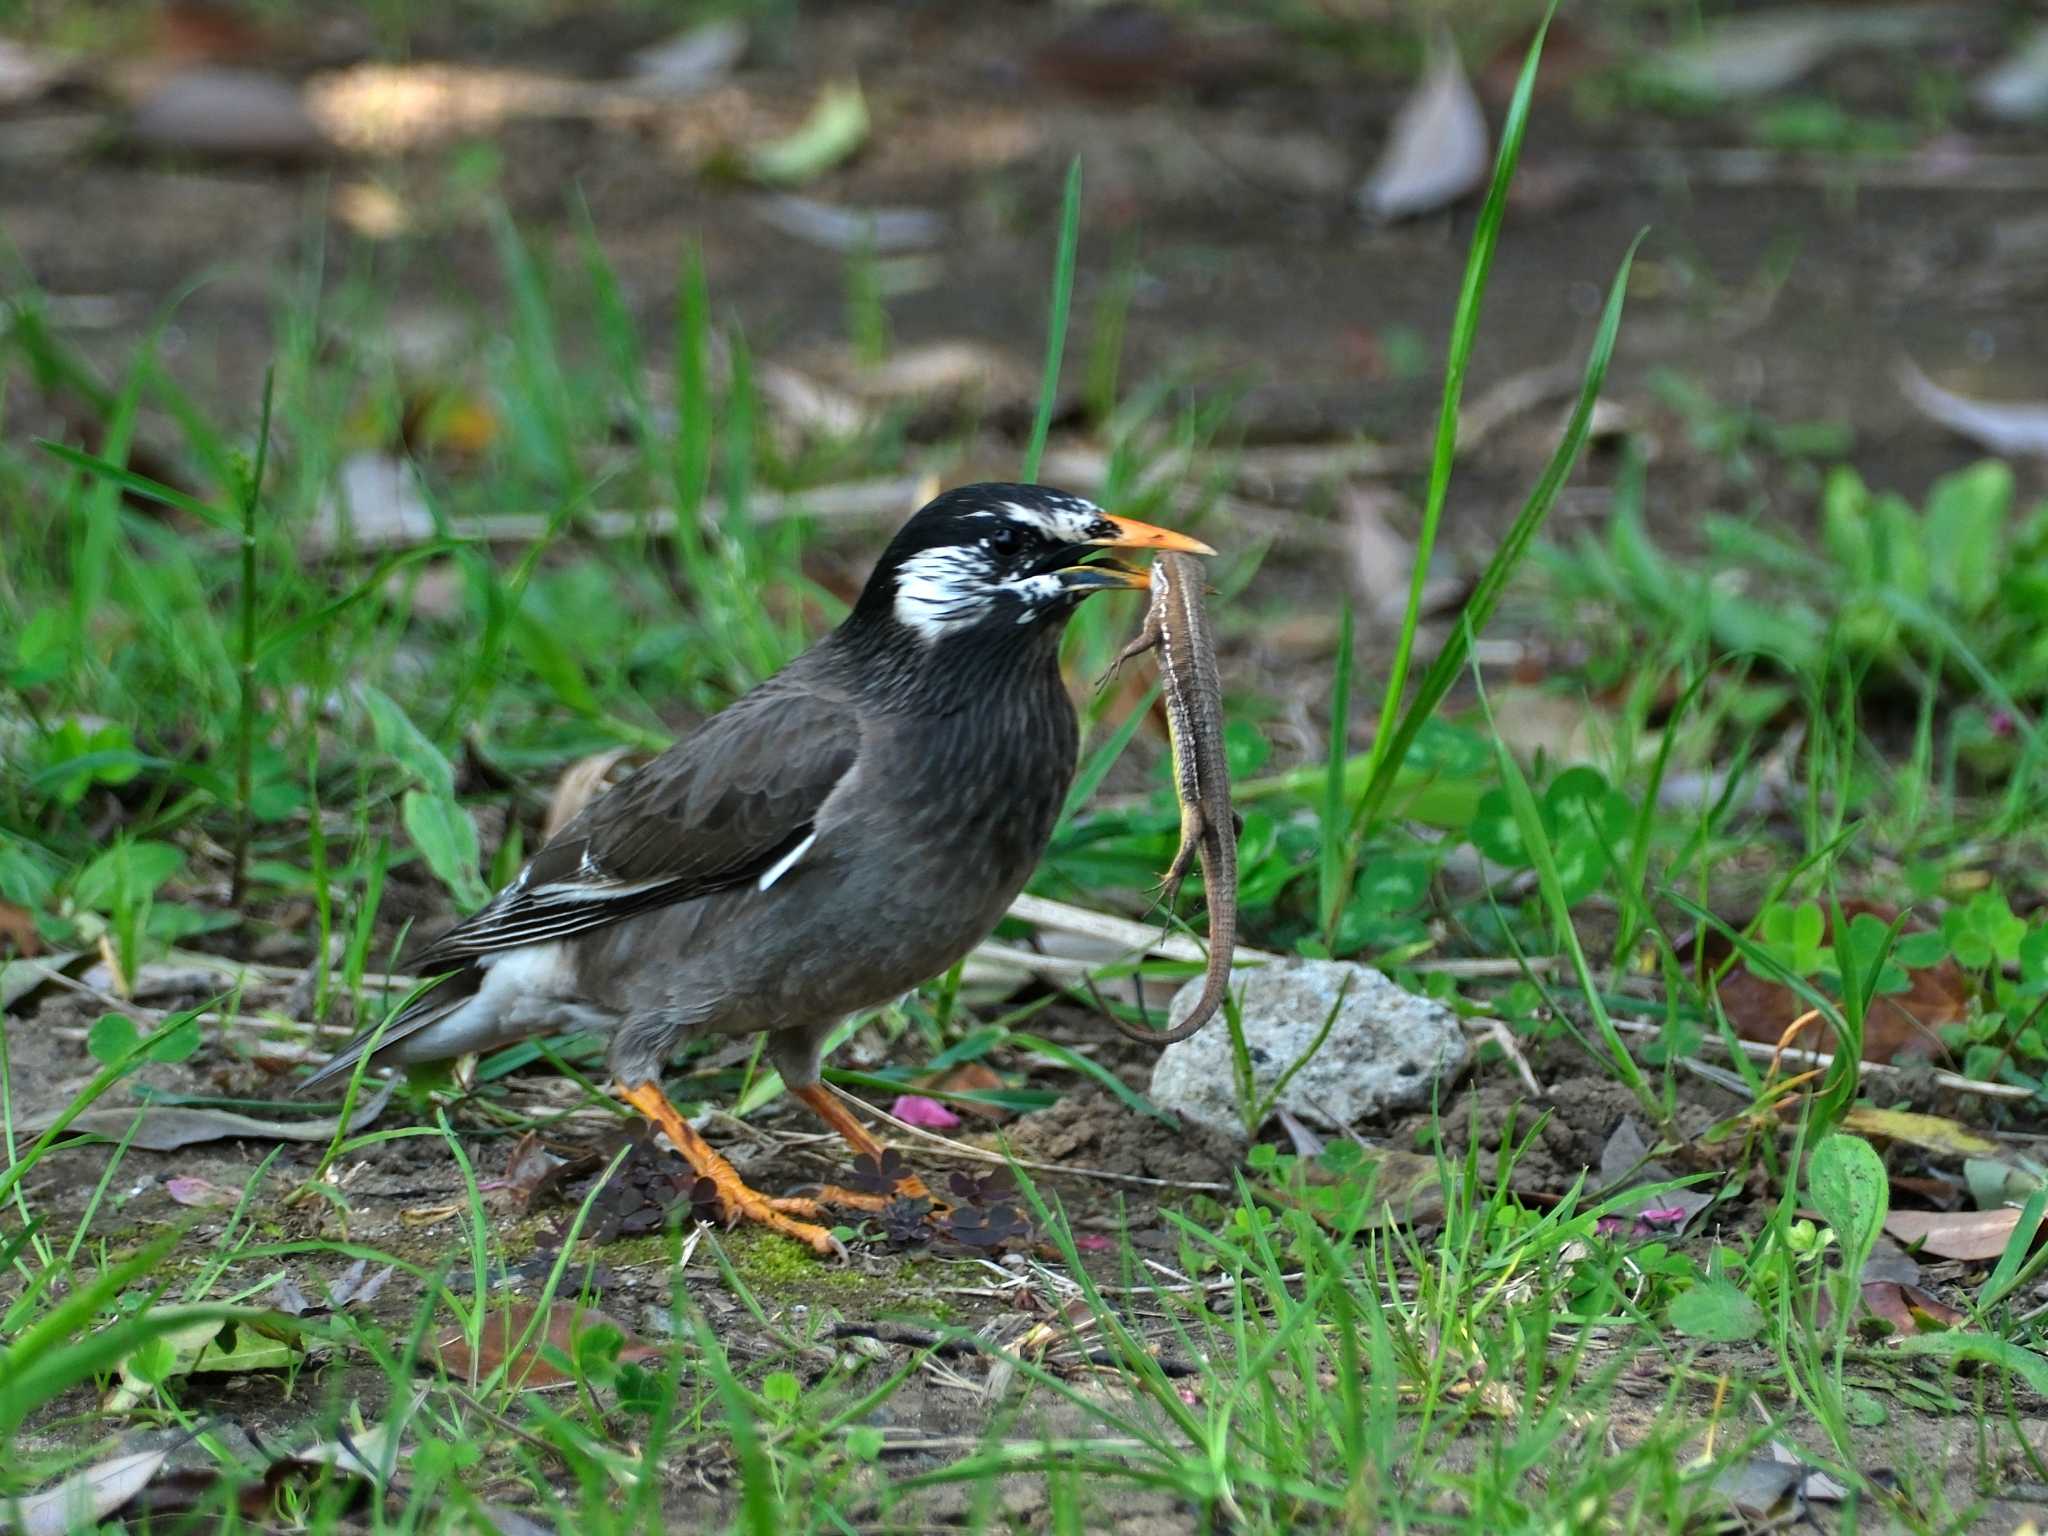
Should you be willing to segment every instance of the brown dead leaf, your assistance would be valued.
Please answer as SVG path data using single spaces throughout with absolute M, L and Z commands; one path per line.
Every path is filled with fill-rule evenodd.
M 2022 1213 L 2016 1208 L 2009 1207 L 1991 1211 L 1955 1212 L 1892 1211 L 1886 1218 L 1883 1230 L 1903 1244 L 1920 1246 L 1921 1250 L 1944 1258 L 1969 1261 L 1995 1260 L 2002 1255 Z
M 520 1138 L 508 1156 L 506 1172 L 502 1179 L 486 1187 L 506 1191 L 521 1210 L 532 1208 L 538 1192 L 553 1171 L 563 1165 L 564 1160 L 549 1151 L 537 1133 L 529 1132 Z
M 599 1327 L 616 1328 L 625 1340 L 617 1358 L 623 1362 L 645 1362 L 660 1352 L 602 1311 L 558 1301 L 550 1309 L 542 1327 L 532 1329 L 537 1309 L 524 1300 L 489 1314 L 480 1333 L 476 1351 L 472 1352 L 461 1330 L 453 1330 L 436 1340 L 430 1352 L 452 1377 L 479 1379 L 506 1365 L 506 1379 L 512 1384 L 534 1391 L 571 1384 L 574 1376 L 542 1354 L 549 1348 L 573 1361 L 577 1338 Z
M 1886 1280 L 1865 1281 L 1861 1288 L 1865 1305 L 1872 1313 L 1890 1324 L 1903 1335 L 1960 1326 L 1966 1319 L 1966 1314 L 1935 1297 L 1919 1286 Z
M 1876 998 L 1866 1020 L 1863 1060 L 1887 1064 L 1901 1057 L 1940 1058 L 1946 1053 L 1937 1033 L 1940 1027 L 1963 1019 L 1971 999 L 1967 978 L 1951 958 L 1935 966 L 1908 971 L 1909 991 Z M 1738 965 L 1722 979 L 1717 993 L 1731 1024 L 1742 1038 L 1775 1045 L 1810 1006 L 1792 989 L 1755 975 Z M 1828 1052 L 1834 1050 L 1834 1034 L 1816 1019 L 1786 1043 L 1795 1049 Z M 1866 912 L 1889 924 L 1897 917 L 1898 908 L 1879 903 L 1848 899 L 1841 904 L 1845 920 Z M 1727 943 L 1717 935 L 1709 935 L 1700 946 L 1708 965 L 1718 964 L 1728 953 Z M 1833 921 L 1830 913 L 1823 942 L 1834 942 Z M 1925 925 L 1909 924 L 1904 933 L 1921 932 Z
M 164 1184 L 165 1193 L 176 1203 L 182 1206 L 201 1208 L 231 1208 L 240 1201 L 242 1192 L 199 1177 L 179 1175 L 167 1179 Z
M 993 1069 L 981 1062 L 967 1062 L 939 1074 L 928 1076 L 915 1085 L 921 1088 L 953 1093 L 966 1093 L 996 1091 L 1007 1086 Z M 961 1113 L 989 1120 L 1006 1119 L 1010 1112 L 994 1105 L 963 1101 L 949 1106 Z
M 628 748 L 616 748 L 586 756 L 571 764 L 558 778 L 543 825 L 542 841 L 549 841 L 600 792 L 618 781 L 645 759 L 645 754 L 637 754 Z
M 0 957 L 15 956 L 26 958 L 40 954 L 42 946 L 32 914 L 24 908 L 0 899 Z

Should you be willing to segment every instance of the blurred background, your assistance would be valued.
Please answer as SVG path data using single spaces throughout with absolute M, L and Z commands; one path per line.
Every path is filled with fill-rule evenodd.
M 530 367 L 520 329 L 548 320 L 562 371 L 630 391 L 603 354 L 627 325 L 650 379 L 671 372 L 682 274 L 701 269 L 713 332 L 743 336 L 792 485 L 909 464 L 953 480 L 1005 468 L 1035 398 L 1063 173 L 1084 158 L 1082 241 L 1059 426 L 1098 451 L 1114 403 L 1148 389 L 1213 408 L 1204 436 L 1233 446 L 1377 446 L 1357 467 L 1304 454 L 1237 488 L 1320 521 L 1363 482 L 1394 529 L 1429 425 L 1476 196 L 1539 6 L 1383 0 L 1140 3 L 315 4 L 62 2 L 9 4 L 0 18 L 0 203 L 7 287 L 41 334 L 108 384 L 153 334 L 155 363 L 198 403 L 248 418 L 291 325 L 366 383 L 322 401 L 353 426 L 341 448 L 433 458 L 500 451 L 503 373 Z M 1759 460 L 1854 455 L 1866 478 L 1914 494 L 1972 451 L 1900 379 L 1909 366 L 1968 398 L 2045 396 L 2048 44 L 2026 5 L 1748 5 L 1603 0 L 1564 7 L 1544 58 L 1531 130 L 1469 380 L 1471 401 L 1508 382 L 1456 495 L 1448 531 L 1483 541 L 1547 444 L 1623 246 L 1648 226 L 1609 396 L 1687 472 L 1652 475 L 1646 505 L 1659 534 L 1686 541 L 1706 511 L 1776 494 Z M 76 437 L 91 402 L 18 332 L 6 434 Z M 145 398 L 137 449 L 171 449 Z M 1813 501 L 1787 495 L 1773 516 L 1803 527 Z M 1553 527 L 1597 510 L 1571 501 Z

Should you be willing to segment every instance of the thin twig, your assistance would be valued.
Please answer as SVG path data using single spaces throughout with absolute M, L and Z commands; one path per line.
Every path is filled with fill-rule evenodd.
M 2033 1098 L 2036 1090 L 2023 1086 L 1983 1082 L 1941 1069 L 1934 1069 L 1931 1075 L 1936 1085 L 1950 1090 L 1986 1098 L 2016 1102 Z M 1766 1061 L 1776 1058 L 1785 1062 L 1823 1069 L 1830 1067 L 1834 1059 L 1833 1054 L 1797 1049 L 1780 1049 L 1772 1044 L 1743 1040 L 1738 1043 L 1743 1054 Z M 1612 1020 L 1619 1031 L 1640 1034 L 1662 1034 L 1663 1026 L 1656 1024 L 1616 1017 Z M 1897 1074 L 1905 1070 L 1893 1064 L 1865 1061 L 1860 1068 L 1863 1073 Z M 1725 1051 L 1727 1042 L 1710 1037 L 1703 1043 Z
M 1230 1186 L 1217 1182 L 1173 1180 L 1031 1160 L 988 1151 L 945 1137 L 910 1124 L 828 1083 L 827 1087 L 856 1109 L 866 1111 L 893 1128 L 955 1156 L 974 1161 L 1022 1167 L 1033 1171 L 1131 1184 L 1146 1187 L 1210 1193 L 1228 1192 Z
M 925 474 L 856 482 L 782 494 L 758 489 L 750 494 L 746 509 L 751 520 L 765 524 L 800 516 L 829 521 L 864 521 L 905 515 L 937 491 L 937 481 Z M 395 515 L 382 511 L 360 531 L 349 524 L 346 514 L 319 520 L 295 534 L 300 554 L 322 556 L 347 550 L 363 554 L 380 554 L 419 546 L 443 535 L 423 505 L 415 515 L 402 506 Z M 676 510 L 654 504 L 643 509 L 598 509 L 577 516 L 566 530 L 586 538 L 603 541 L 642 537 L 664 539 L 676 536 Z M 538 513 L 517 513 L 448 520 L 446 532 L 455 537 L 512 545 L 534 544 L 559 523 L 559 517 Z
M 1467 1019 L 1464 1024 L 1469 1031 L 1483 1036 L 1499 1046 L 1524 1086 L 1533 1098 L 1542 1099 L 1546 1097 L 1546 1092 L 1534 1074 L 1526 1058 L 1512 1034 L 1501 1020 L 1484 1016 Z

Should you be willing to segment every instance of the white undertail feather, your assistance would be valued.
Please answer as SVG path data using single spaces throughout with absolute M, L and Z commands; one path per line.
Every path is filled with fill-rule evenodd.
M 469 1051 L 488 1049 L 522 1036 L 535 1009 L 549 999 L 572 999 L 577 991 L 575 973 L 567 944 L 556 942 L 505 949 L 477 957 L 475 963 L 484 976 L 478 990 L 455 1009 L 392 1046 L 390 1058 L 398 1061 L 439 1059 Z

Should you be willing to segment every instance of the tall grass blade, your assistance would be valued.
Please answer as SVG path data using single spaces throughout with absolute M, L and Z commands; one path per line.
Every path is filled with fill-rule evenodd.
M 237 597 L 239 622 L 235 821 L 229 904 L 239 910 L 244 902 L 252 821 L 251 806 L 258 650 L 256 632 L 257 515 L 268 461 L 275 379 L 275 366 L 266 368 L 254 461 L 240 490 L 240 587 Z
M 1370 758 L 1374 780 L 1391 756 L 1392 730 L 1406 685 L 1434 543 L 1446 501 L 1455 455 L 1459 408 L 1493 256 L 1506 212 L 1508 194 L 1524 139 L 1541 52 L 1556 2 L 1552 0 L 1530 43 L 1506 117 L 1490 185 L 1474 231 L 1450 335 L 1439 416 L 1407 605 L 1384 695 Z
M 1046 355 L 1038 405 L 1021 473 L 1024 482 L 1037 480 L 1055 408 L 1070 309 L 1078 238 L 1082 168 L 1078 154 L 1070 164 L 1064 190 L 1059 241 L 1052 294 Z
M 1618 334 L 1630 271 L 1643 234 L 1639 233 L 1630 245 L 1613 280 L 1589 357 L 1578 398 L 1565 432 L 1538 481 L 1476 585 L 1449 637 L 1390 735 L 1385 728 L 1389 713 L 1385 709 L 1369 760 L 1369 777 L 1351 822 L 1354 835 L 1370 826 L 1383 808 L 1409 749 L 1465 665 L 1473 637 L 1482 632 L 1531 542 L 1544 523 L 1589 434 L 1593 413 Z

